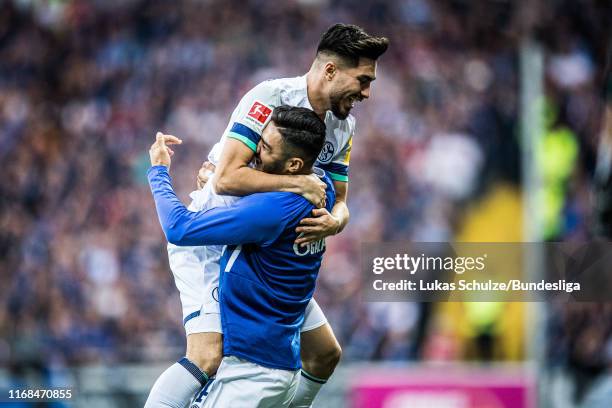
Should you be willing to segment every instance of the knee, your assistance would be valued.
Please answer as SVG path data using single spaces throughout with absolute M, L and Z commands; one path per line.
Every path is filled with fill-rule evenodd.
M 342 354 L 342 350 L 339 344 L 336 343 L 334 347 L 330 349 L 325 358 L 326 362 L 326 364 L 330 369 L 334 369 L 338 364 L 341 358 Z
M 219 336 L 206 334 L 199 334 L 195 335 L 190 335 L 187 340 L 187 350 L 186 357 L 196 365 L 210 377 L 215 374 L 221 362 L 222 356 L 222 339 L 220 335 Z
M 304 360 L 305 366 L 310 367 L 312 371 L 326 372 L 330 373 L 334 371 L 340 360 L 342 355 L 342 350 L 339 344 L 336 343 L 335 345 L 328 347 L 324 350 L 322 350 L 318 353 L 310 355 L 306 362 Z
M 215 374 L 221 362 L 222 357 L 222 353 L 214 350 L 201 350 L 197 352 L 191 351 L 188 350 L 186 357 L 193 363 L 210 377 Z

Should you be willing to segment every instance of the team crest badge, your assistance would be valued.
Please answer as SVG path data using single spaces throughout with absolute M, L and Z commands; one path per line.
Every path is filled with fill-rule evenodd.
M 330 162 L 334 154 L 335 149 L 333 144 L 329 141 L 326 141 L 318 157 L 319 162 L 324 164 Z

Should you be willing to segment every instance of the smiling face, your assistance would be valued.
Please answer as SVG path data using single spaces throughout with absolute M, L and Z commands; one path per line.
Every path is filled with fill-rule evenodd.
M 283 135 L 280 132 L 274 121 L 270 121 L 263 130 L 254 159 L 255 169 L 272 174 L 297 174 L 304 169 L 304 160 L 291 153 L 291 150 L 283 139 Z
M 270 121 L 263 130 L 259 143 L 258 143 L 254 161 L 256 169 L 267 173 L 278 174 L 284 174 L 285 170 L 286 155 L 283 148 L 283 143 L 282 136 L 273 121 Z
M 343 120 L 347 118 L 355 103 L 364 99 L 369 98 L 371 82 L 376 79 L 376 61 L 366 58 L 360 58 L 357 67 L 346 67 L 334 64 L 333 74 L 330 82 L 329 97 L 330 109 L 337 118 Z M 326 67 L 326 71 L 330 73 L 330 67 Z
M 256 169 L 267 173 L 278 174 L 308 174 L 312 172 L 312 167 L 324 144 L 326 128 L 324 123 L 312 109 L 282 105 L 274 108 L 271 119 L 264 128 L 256 150 L 254 165 Z

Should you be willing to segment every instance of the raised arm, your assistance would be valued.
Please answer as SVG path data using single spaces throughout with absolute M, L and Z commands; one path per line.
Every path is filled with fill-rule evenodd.
M 283 227 L 281 211 L 270 211 L 271 206 L 265 195 L 260 195 L 247 197 L 230 206 L 214 208 L 206 211 L 196 212 L 189 211 L 178 198 L 173 190 L 170 176 L 167 167 L 162 165 L 151 167 L 147 173 L 159 220 L 167 240 L 173 244 L 181 246 L 204 245 L 227 245 L 249 243 L 265 244 L 274 241 L 281 232 Z
M 258 195 L 252 195 L 243 199 L 231 206 L 214 208 L 210 210 L 201 212 L 194 212 L 188 211 L 173 191 L 171 180 L 168 170 L 173 152 L 167 145 L 182 144 L 181 140 L 171 135 L 164 135 L 158 131 L 156 138 L 149 151 L 152 166 L 147 173 L 150 186 L 154 198 L 159 220 L 168 241 L 174 244 L 183 246 L 202 245 L 256 243 L 264 245 L 275 240 L 284 227 L 282 211 L 278 205 L 278 194 Z

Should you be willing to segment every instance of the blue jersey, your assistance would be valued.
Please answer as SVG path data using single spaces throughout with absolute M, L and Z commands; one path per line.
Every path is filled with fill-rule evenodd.
M 291 370 L 300 369 L 300 328 L 303 322 L 306 307 L 312 296 L 325 247 L 324 240 L 310 244 L 303 248 L 293 244 L 297 236 L 295 230 L 300 220 L 311 215 L 314 206 L 301 196 L 293 193 L 275 192 L 251 194 L 226 207 L 218 207 L 199 212 L 188 211 L 172 191 L 171 179 L 165 166 L 153 166 L 147 173 L 162 228 L 169 242 L 181 246 L 227 245 L 220 263 L 220 284 L 219 295 L 222 325 L 224 334 L 224 355 L 234 355 L 267 367 Z M 326 174 L 324 180 L 327 185 L 327 208 L 330 212 L 335 202 L 335 194 L 331 180 Z

